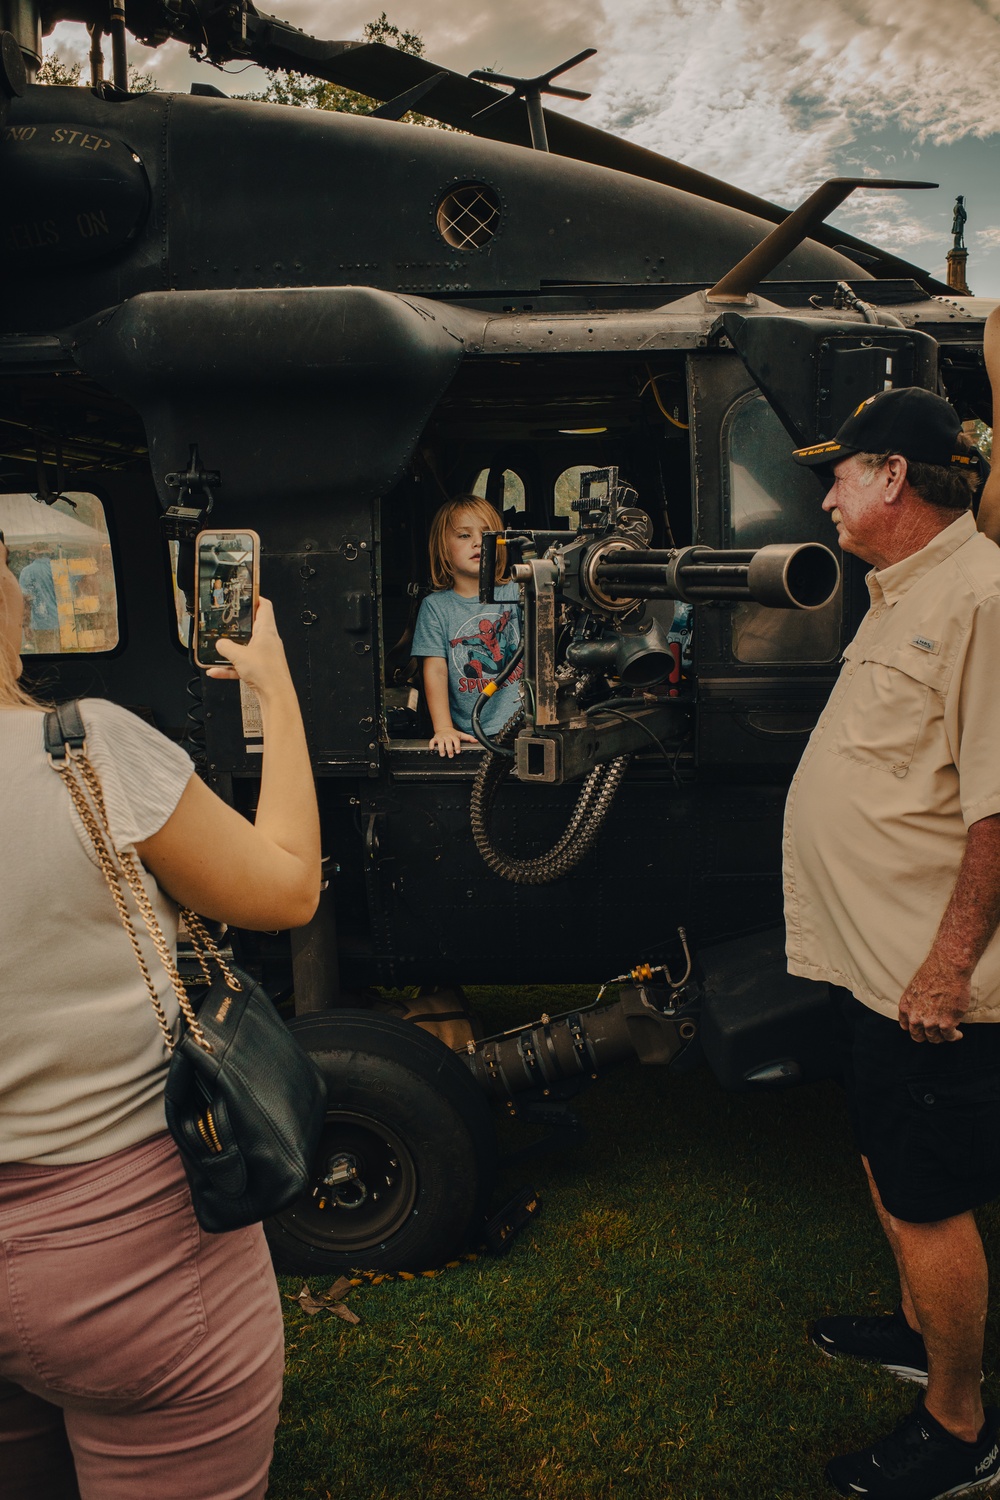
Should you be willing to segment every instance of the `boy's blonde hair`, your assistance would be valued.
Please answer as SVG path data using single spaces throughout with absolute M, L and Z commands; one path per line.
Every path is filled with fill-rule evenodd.
M 501 518 L 495 509 L 484 499 L 473 494 L 463 494 L 453 498 L 440 507 L 433 519 L 430 532 L 429 549 L 431 580 L 435 590 L 447 590 L 454 585 L 454 577 L 447 551 L 447 531 L 453 528 L 454 518 L 461 512 L 469 512 L 481 525 L 483 530 L 500 531 L 504 529 Z M 498 580 L 502 570 L 502 563 L 498 557 L 497 576 Z

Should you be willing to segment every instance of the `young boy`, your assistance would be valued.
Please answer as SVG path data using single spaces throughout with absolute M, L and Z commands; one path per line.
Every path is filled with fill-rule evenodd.
M 495 604 L 480 604 L 478 597 L 482 532 L 503 530 L 503 523 L 493 507 L 474 495 L 459 495 L 440 508 L 432 523 L 429 545 L 432 584 L 436 590 L 422 601 L 413 638 L 412 655 L 423 658 L 423 685 L 434 732 L 428 747 L 452 759 L 465 743 L 477 743 L 471 732 L 472 711 L 483 688 L 505 668 L 520 644 L 520 615 L 517 584 L 497 584 Z M 519 706 L 517 681 L 522 670 L 520 664 L 484 707 L 480 723 L 486 733 L 495 736 Z

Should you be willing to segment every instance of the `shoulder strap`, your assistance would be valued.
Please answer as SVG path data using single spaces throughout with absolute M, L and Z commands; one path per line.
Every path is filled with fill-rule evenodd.
M 77 700 L 72 700 L 44 714 L 44 737 L 45 749 L 51 760 L 62 762 L 68 752 L 85 750 L 86 734 Z
M 44 741 L 51 765 L 64 782 L 82 824 L 91 843 L 139 967 L 168 1052 L 173 1053 L 175 1040 L 141 949 L 118 876 L 123 875 L 176 996 L 181 1014 L 196 1044 L 209 1054 L 214 1050 L 200 1026 L 171 951 L 142 882 L 140 866 L 132 850 L 116 849 L 110 827 L 100 780 L 86 753 L 86 736 L 76 700 L 44 714 Z M 233 979 L 208 934 L 202 930 L 197 934 L 229 979 Z M 207 981 L 212 980 L 201 950 L 198 955 Z M 185 918 L 199 924 L 199 920 L 182 908 Z M 234 988 L 242 988 L 233 978 Z

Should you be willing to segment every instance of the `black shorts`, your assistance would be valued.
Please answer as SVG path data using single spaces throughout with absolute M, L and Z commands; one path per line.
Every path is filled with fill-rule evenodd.
M 960 1214 L 1000 1197 L 1000 1023 L 961 1023 L 963 1040 L 952 1043 L 915 1043 L 897 1022 L 866 1008 L 846 990 L 832 990 L 840 1005 L 845 1047 L 844 1078 L 857 1145 L 869 1163 L 885 1209 L 894 1217 L 913 1223 L 933 1222 Z

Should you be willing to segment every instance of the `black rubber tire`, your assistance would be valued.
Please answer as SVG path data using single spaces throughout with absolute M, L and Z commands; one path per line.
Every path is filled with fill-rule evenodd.
M 418 1026 L 372 1011 L 341 1010 L 295 1018 L 289 1027 L 323 1073 L 328 1089 L 327 1118 L 313 1181 L 301 1199 L 264 1225 L 276 1270 L 303 1275 L 340 1274 L 355 1270 L 414 1271 L 435 1268 L 462 1251 L 485 1217 L 496 1176 L 497 1154 L 494 1122 L 486 1096 L 459 1057 Z M 375 1183 L 388 1162 L 393 1171 L 379 1182 L 383 1204 L 376 1210 L 371 1189 L 354 1210 L 339 1205 L 321 1210 L 311 1189 L 321 1183 L 332 1155 L 351 1150 L 363 1181 Z

